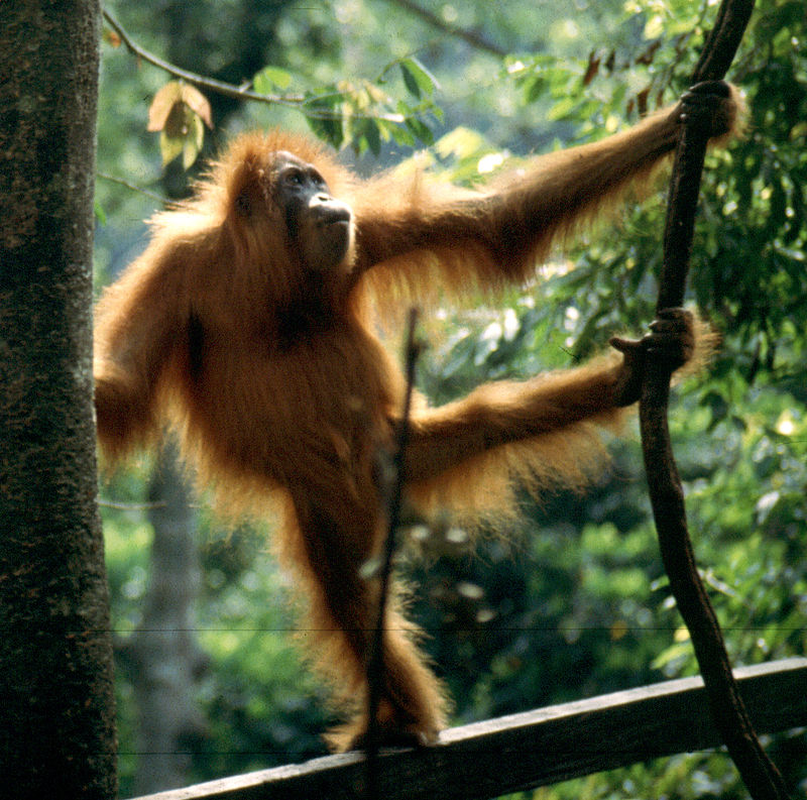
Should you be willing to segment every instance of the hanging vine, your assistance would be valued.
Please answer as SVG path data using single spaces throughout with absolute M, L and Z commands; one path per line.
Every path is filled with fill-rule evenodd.
M 782 777 L 763 749 L 755 732 L 733 676 L 720 626 L 699 574 L 687 526 L 683 492 L 671 447 L 667 416 L 671 372 L 663 362 L 647 364 L 640 404 L 641 437 L 649 490 L 662 558 L 678 608 L 689 631 L 716 725 L 752 797 L 756 800 L 785 800 L 787 794 Z M 676 152 L 664 237 L 664 257 L 656 310 L 682 305 L 693 237 L 694 220 L 708 135 L 693 126 L 684 125 Z M 691 82 L 722 79 L 733 60 L 754 6 L 754 0 L 724 0 Z

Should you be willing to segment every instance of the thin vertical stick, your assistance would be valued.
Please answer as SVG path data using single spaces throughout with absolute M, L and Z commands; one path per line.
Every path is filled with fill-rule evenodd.
M 394 475 L 388 505 L 388 528 L 383 550 L 378 579 L 380 584 L 376 624 L 373 633 L 367 670 L 368 678 L 368 725 L 366 738 L 367 778 L 365 797 L 371 799 L 380 797 L 378 776 L 378 724 L 377 715 L 384 676 L 384 625 L 398 529 L 400 521 L 405 471 L 405 452 L 408 442 L 411 405 L 415 376 L 415 368 L 419 350 L 415 334 L 418 311 L 412 307 L 409 312 L 405 357 L 406 387 L 403 410 L 398 429 L 393 464 Z

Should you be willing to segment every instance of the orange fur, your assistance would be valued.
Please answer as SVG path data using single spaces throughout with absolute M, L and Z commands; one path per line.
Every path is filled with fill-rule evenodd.
M 679 110 L 670 108 L 622 134 L 592 145 L 542 157 L 490 190 L 470 191 L 434 186 L 421 177 L 404 186 L 388 175 L 362 182 L 341 167 L 316 143 L 280 132 L 241 135 L 198 188 L 196 199 L 154 217 L 150 246 L 103 295 L 97 307 L 95 370 L 99 440 L 110 463 L 153 441 L 167 421 L 179 432 L 183 457 L 195 467 L 200 483 L 214 488 L 219 506 L 232 513 L 275 507 L 284 520 L 276 547 L 284 564 L 296 571 L 308 604 L 310 640 L 338 695 L 354 699 L 356 715 L 331 741 L 343 749 L 364 732 L 365 666 L 377 590 L 360 575 L 361 566 L 377 551 L 386 521 L 377 475 L 380 454 L 390 451 L 404 388 L 402 374 L 375 335 L 368 313 L 373 295 L 429 294 L 438 284 L 456 294 L 526 280 L 552 245 L 638 182 L 643 182 L 674 145 Z M 602 448 L 597 428 L 619 429 L 618 385 L 626 367 L 617 353 L 586 366 L 525 381 L 488 383 L 458 402 L 432 409 L 419 397 L 411 417 L 411 440 L 406 456 L 409 498 L 428 509 L 450 504 L 465 522 L 514 512 L 512 487 L 520 482 L 535 490 L 558 483 L 580 486 L 602 467 Z M 385 677 L 379 721 L 383 736 L 432 742 L 446 720 L 447 698 L 417 647 L 418 631 L 405 619 L 397 589 L 386 622 Z M 327 269 L 311 268 L 291 221 L 282 183 L 288 152 L 317 169 L 333 194 L 354 209 L 339 251 Z

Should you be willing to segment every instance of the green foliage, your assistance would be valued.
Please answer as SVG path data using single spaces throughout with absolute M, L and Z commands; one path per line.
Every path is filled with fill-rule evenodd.
M 241 529 L 225 536 L 211 534 L 204 547 L 205 589 L 199 617 L 199 643 L 217 667 L 207 673 L 201 685 L 199 701 L 209 725 L 207 741 L 195 758 L 199 777 L 244 772 L 326 753 L 320 735 L 330 722 L 324 709 L 326 695 L 311 673 L 303 669 L 299 653 L 295 647 L 296 616 L 289 606 L 287 583 L 265 551 L 267 532 Z
M 292 73 L 279 67 L 269 65 L 265 67 L 253 77 L 253 87 L 256 92 L 263 94 L 270 94 L 277 90 L 285 91 L 289 89 L 293 81 L 293 77 Z
M 805 489 L 807 477 L 806 394 L 802 377 L 807 290 L 804 262 L 804 129 L 805 21 L 802 4 L 762 2 L 734 74 L 750 101 L 749 135 L 728 152 L 708 156 L 692 268 L 691 295 L 723 331 L 724 344 L 708 378 L 683 387 L 672 413 L 673 439 L 686 487 L 690 527 L 702 572 L 724 630 L 733 663 L 751 663 L 806 653 L 807 575 Z M 690 641 L 676 611 L 661 567 L 638 473 L 640 457 L 634 446 L 619 449 L 612 475 L 587 498 L 551 497 L 517 538 L 517 559 L 483 540 L 481 566 L 438 565 L 437 582 L 455 572 L 484 589 L 483 603 L 496 614 L 482 626 L 467 612 L 460 636 L 435 635 L 435 651 L 458 698 L 471 698 L 457 710 L 461 719 L 501 713 L 698 672 Z M 442 399 L 460 394 L 483 379 L 535 373 L 539 366 L 571 366 L 622 328 L 637 330 L 652 317 L 664 208 L 652 200 L 630 214 L 614 237 L 592 233 L 571 256 L 575 270 L 562 261 L 546 270 L 541 284 L 495 309 L 479 309 L 440 329 L 423 384 Z M 507 67 L 529 103 L 550 99 L 550 117 L 579 124 L 575 139 L 596 137 L 614 128 L 613 121 L 657 100 L 661 81 L 684 87 L 702 35 L 698 24 L 679 39 L 667 39 L 640 58 L 602 57 L 596 71 L 589 60 L 517 59 Z M 532 797 L 745 797 L 734 770 L 721 754 L 700 754 L 664 760 L 535 792 Z M 807 746 L 803 735 L 774 737 L 770 752 L 794 788 L 807 777 Z M 441 625 L 435 611 L 443 592 L 422 612 L 431 625 Z M 429 587 L 431 567 L 417 576 Z M 586 98 L 599 99 L 594 114 Z M 458 600 L 442 603 L 453 613 Z
M 443 113 L 434 102 L 435 79 L 414 57 L 397 60 L 386 66 L 376 81 L 361 80 L 357 81 L 339 80 L 335 85 L 306 93 L 299 106 L 313 132 L 337 149 L 349 144 L 357 155 L 368 151 L 377 156 L 383 144 L 391 142 L 408 147 L 421 143 L 428 146 L 434 142 L 428 122 L 430 118 L 440 121 Z M 398 67 L 403 85 L 411 100 L 398 99 L 386 90 L 394 67 Z
M 206 721 L 205 735 L 194 750 L 192 781 L 280 764 L 326 753 L 320 734 L 331 722 L 326 711 L 325 694 L 312 674 L 304 669 L 295 645 L 296 615 L 290 604 L 286 580 L 266 552 L 267 532 L 243 526 L 227 533 L 206 518 L 199 533 L 204 585 L 195 619 L 197 643 L 210 663 L 197 687 L 196 700 Z M 153 533 L 146 517 L 148 506 L 141 493 L 148 474 L 148 468 L 120 473 L 106 490 L 120 502 L 102 507 L 114 632 L 119 646 L 142 624 L 142 608 L 149 582 L 149 554 Z M 137 752 L 134 694 L 127 667 L 118 669 L 116 688 L 120 748 L 119 771 L 123 794 L 129 794 L 141 757 Z
M 807 284 L 805 265 L 807 184 L 807 31 L 802 0 L 760 0 L 731 76 L 747 94 L 750 110 L 747 138 L 707 158 L 688 293 L 723 333 L 723 345 L 707 376 L 677 389 L 670 420 L 696 553 L 736 665 L 807 653 L 804 621 L 807 614 L 807 386 L 803 378 Z M 300 7 L 277 23 L 279 47 L 251 71 L 257 91 L 304 97 L 308 122 L 294 107 L 252 107 L 227 125 L 308 125 L 329 143 L 364 154 L 359 167 L 378 168 L 367 154 L 401 152 L 436 139 L 416 162 L 469 186 L 519 162 L 515 154 L 603 136 L 674 98 L 685 88 L 715 8 L 692 0 L 558 4 L 454 4 L 452 24 L 483 30 L 514 53 L 503 62 L 474 52 L 379 0 L 334 5 L 351 51 L 343 52 L 330 20 Z M 410 566 L 418 586 L 414 607 L 430 636 L 429 645 L 458 702 L 456 720 L 471 720 L 695 673 L 696 663 L 659 560 L 635 441 L 614 445 L 614 467 L 587 496 L 547 496 L 540 508 L 525 504 L 525 523 L 479 541 L 479 559 L 470 559 L 465 546 L 446 546 L 424 567 Z M 620 225 L 585 233 L 574 250 L 543 268 L 536 283 L 500 302 L 458 315 L 444 311 L 423 322 L 434 345 L 420 366 L 421 385 L 436 403 L 451 399 L 487 379 L 533 375 L 542 369 L 570 366 L 600 348 L 614 332 L 640 333 L 653 315 L 664 212 L 661 193 L 626 214 Z M 293 619 L 282 604 L 284 580 L 264 557 L 261 535 L 241 531 L 228 540 L 209 534 L 204 559 L 205 587 L 199 639 L 212 661 L 201 699 L 212 733 L 195 771 L 201 779 L 317 753 L 316 732 L 324 727 L 317 690 L 288 645 Z M 533 798 L 744 798 L 733 768 L 721 752 L 679 756 L 537 790 Z M 125 54 L 106 52 L 100 163 L 147 183 L 161 174 L 155 141 L 144 132 L 145 102 L 165 81 L 150 68 L 133 72 Z M 146 574 L 149 529 L 135 511 L 105 511 L 115 628 L 136 625 Z M 98 265 L 105 267 L 119 256 L 121 234 L 152 202 L 104 182 L 98 195 L 110 229 L 99 236 Z M 807 780 L 807 746 L 803 735 L 772 736 L 771 753 L 793 788 Z M 131 736 L 132 704 L 122 681 L 119 690 L 123 741 Z M 137 499 L 139 476 L 115 487 L 115 497 Z M 147 30 L 146 12 L 132 10 Z

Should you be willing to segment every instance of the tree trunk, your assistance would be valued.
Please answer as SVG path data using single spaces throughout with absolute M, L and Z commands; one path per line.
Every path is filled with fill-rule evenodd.
M 193 752 L 198 751 L 205 734 L 204 720 L 194 695 L 207 662 L 195 639 L 194 606 L 199 594 L 201 569 L 195 535 L 196 516 L 190 504 L 189 490 L 177 465 L 177 450 L 169 440 L 165 445 L 151 480 L 148 498 L 155 504 L 148 514 L 154 529 L 149 586 L 144 602 L 143 621 L 137 630 L 118 652 L 131 675 L 138 713 L 137 747 L 139 754 L 134 790 L 138 796 L 187 785 L 190 781 Z
M 91 332 L 93 198 L 100 18 L 98 0 L 67 0 L 57 3 L 29 0 L 4 0 L 0 5 L 0 671 L 2 687 L 0 710 L 0 795 L 18 798 L 114 798 L 117 790 L 111 637 L 101 529 L 96 506 L 95 432 L 92 407 Z

